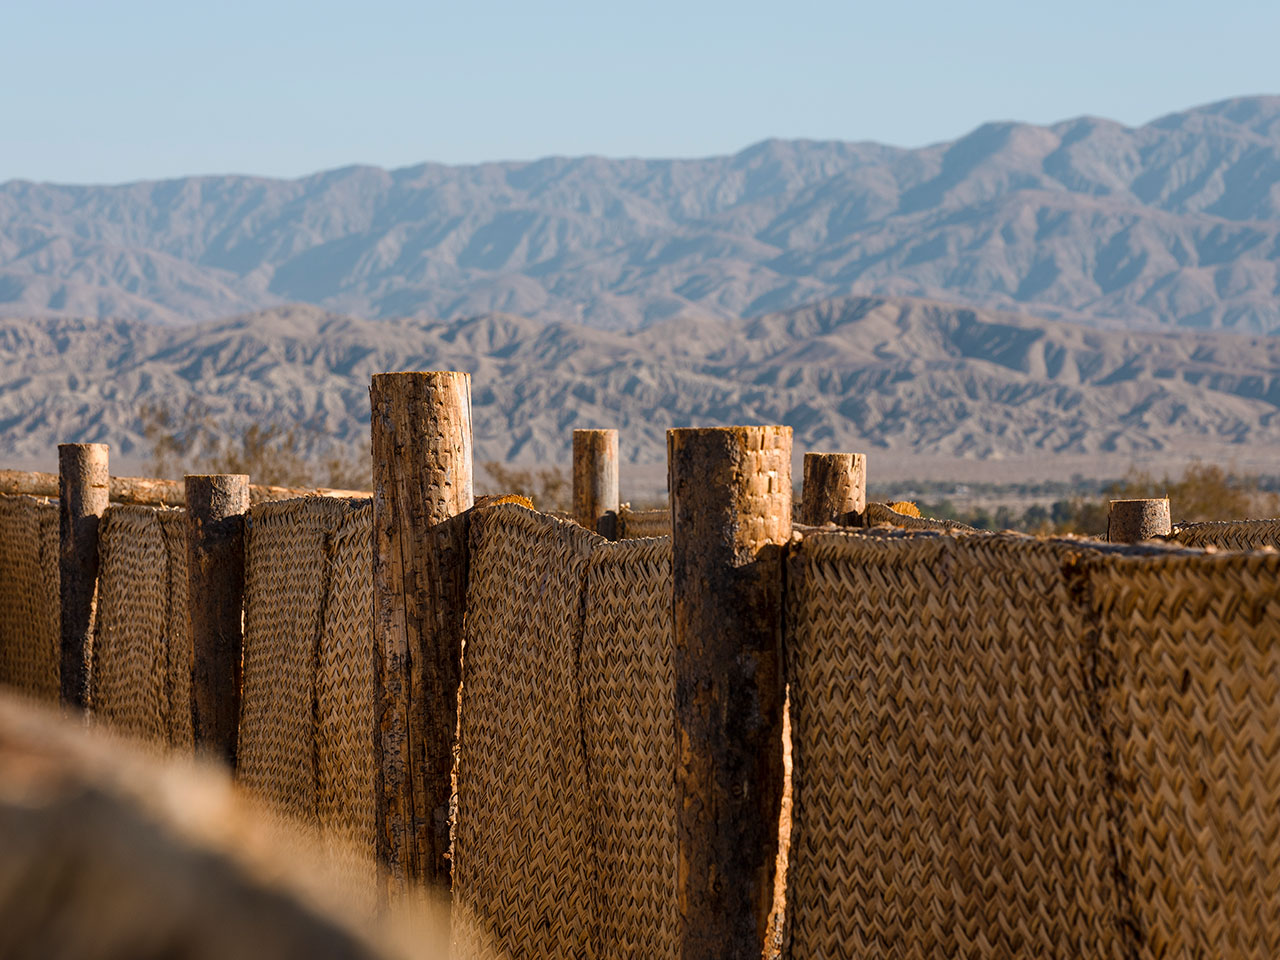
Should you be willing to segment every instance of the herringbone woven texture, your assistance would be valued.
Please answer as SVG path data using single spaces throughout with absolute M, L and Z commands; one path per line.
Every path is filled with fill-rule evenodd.
M 1164 556 L 1108 557 L 1092 569 L 1092 596 L 1101 625 L 1100 680 L 1113 733 L 1118 827 L 1122 839 L 1120 868 L 1132 906 L 1133 956 L 1148 958 L 1230 957 L 1268 959 L 1280 957 L 1280 557 L 1274 554 L 1216 555 L 1182 553 Z
M 92 662 L 91 699 L 94 719 L 124 734 L 164 748 L 173 744 L 175 729 L 180 742 L 190 743 L 189 657 L 184 603 L 186 571 L 185 512 L 144 506 L 112 505 L 105 512 L 99 528 L 99 588 Z
M 1120 942 L 1101 739 L 1091 716 L 1083 653 L 1084 611 L 1063 574 L 1075 554 L 1065 546 L 1012 537 L 919 535 L 883 537 L 811 532 L 793 551 L 788 567 L 787 644 L 793 759 L 793 823 L 788 871 L 787 918 L 791 956 L 808 958 L 1119 957 Z
M 0 682 L 17 691 L 54 702 L 59 696 L 60 601 L 59 596 L 59 516 L 56 502 L 22 496 L 0 495 Z
M 1168 539 L 1172 542 L 1191 547 L 1214 547 L 1230 550 L 1245 551 L 1268 547 L 1280 548 L 1280 519 L 1257 519 L 1249 520 L 1192 523 L 1176 525 Z
M 161 510 L 155 513 L 163 531 L 169 562 L 169 580 L 167 652 L 169 706 L 169 743 L 176 750 L 191 751 L 194 747 L 193 721 L 191 704 L 192 654 L 191 640 L 187 619 L 188 575 L 187 515 L 185 510 Z
M 638 510 L 634 511 L 624 505 L 619 511 L 619 539 L 655 538 L 671 536 L 671 517 L 669 509 Z
M 578 526 L 510 504 L 475 510 L 471 523 L 470 573 L 465 641 L 453 861 L 455 956 L 466 958 L 573 958 L 590 956 L 596 910 L 591 879 L 591 823 L 577 669 L 582 639 L 583 606 L 589 553 L 600 538 Z
M 316 754 L 318 819 L 332 857 L 342 861 L 347 874 L 367 880 L 370 891 L 375 879 L 375 803 L 374 734 L 375 724 L 374 651 L 372 627 L 372 504 L 367 504 L 349 513 L 333 533 L 329 553 L 332 565 L 318 661 Z
M 898 513 L 883 503 L 867 503 L 863 516 L 864 526 L 871 527 L 884 524 L 911 531 L 943 531 L 974 532 L 975 528 L 959 522 L 919 517 L 914 517 Z
M 593 551 L 588 569 L 586 613 L 581 664 L 585 749 L 595 830 L 595 885 L 598 892 L 596 956 L 611 958 L 672 958 L 676 957 L 676 879 L 677 853 L 675 771 L 676 762 L 671 610 L 671 540 L 664 538 L 601 544 Z
M 238 767 L 240 781 L 280 811 L 304 823 L 317 826 L 316 711 L 316 675 L 330 579 L 329 538 L 352 509 L 352 501 L 318 497 L 254 504 L 247 524 L 243 675 Z

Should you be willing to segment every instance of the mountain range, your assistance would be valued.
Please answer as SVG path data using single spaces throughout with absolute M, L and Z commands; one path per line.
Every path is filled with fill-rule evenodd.
M 378 372 L 403 369 L 461 369 L 472 373 L 477 460 L 565 464 L 573 427 L 618 427 L 624 460 L 639 464 L 664 462 L 666 427 L 744 422 L 791 424 L 798 449 L 866 450 L 875 469 L 905 455 L 995 463 L 1090 464 L 1185 458 L 1197 453 L 1272 465 L 1280 462 L 1280 338 L 1208 331 L 1117 331 L 911 299 L 854 296 L 748 319 L 672 318 L 632 331 L 603 331 L 576 324 L 488 314 L 449 323 L 412 318 L 372 322 L 299 305 L 220 321 L 165 327 L 136 320 L 0 318 L 0 464 L 49 463 L 58 441 L 105 441 L 112 445 L 113 463 L 140 462 L 146 451 L 138 411 L 159 398 L 179 410 L 196 402 L 229 434 L 252 423 L 300 427 L 306 436 L 355 448 L 367 437 L 369 377 Z
M 687 160 L 571 158 L 467 166 L 349 167 L 289 181 L 248 176 L 205 176 L 113 186 L 68 186 L 16 181 L 0 184 L 0 314 L 99 318 L 165 324 L 195 323 L 299 302 L 376 321 L 406 316 L 450 320 L 498 312 L 604 330 L 635 331 L 674 319 L 760 317 L 836 296 L 910 296 L 1130 330 L 1178 327 L 1268 333 L 1280 330 L 1280 97 L 1248 97 L 1175 113 L 1136 128 L 1089 116 L 1046 126 L 991 122 L 954 141 L 909 150 L 871 143 L 766 140 L 732 156 Z M 203 327 L 191 337 L 230 336 L 233 328 Z

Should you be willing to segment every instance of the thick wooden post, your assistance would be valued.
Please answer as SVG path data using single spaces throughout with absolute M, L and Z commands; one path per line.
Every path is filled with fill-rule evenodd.
M 783 779 L 782 750 L 783 683 L 781 665 L 782 547 L 791 534 L 791 431 L 789 427 L 761 426 L 668 431 L 669 492 L 672 512 L 674 661 L 676 690 L 678 861 L 677 888 L 681 957 L 689 960 L 760 958 L 772 897 Z
M 450 800 L 467 576 L 467 528 L 464 513 L 473 503 L 470 375 L 456 372 L 382 373 L 373 377 L 371 389 L 374 498 L 374 630 L 378 731 L 376 737 L 378 854 L 392 894 L 403 892 L 412 881 L 449 889 Z
M 1171 516 L 1170 503 L 1167 498 L 1149 499 L 1127 499 L 1110 501 L 1107 540 L 1113 543 L 1136 543 L 1171 534 Z
M 858 453 L 806 453 L 803 462 L 803 482 L 801 508 L 801 522 L 808 525 L 820 525 L 830 522 L 841 524 L 860 517 L 866 508 L 866 455 Z
M 614 429 L 574 429 L 573 434 L 573 498 L 574 516 L 581 525 L 611 540 L 616 540 L 618 531 L 619 489 L 618 432 Z
M 104 444 L 59 444 L 59 468 L 60 551 L 59 556 L 61 626 L 60 651 L 60 688 L 62 704 L 83 709 L 89 705 L 89 669 L 98 567 L 98 524 L 109 502 L 109 483 L 108 446 Z
M 234 769 L 236 763 L 241 682 L 242 618 L 245 577 L 245 516 L 249 508 L 249 478 L 245 475 L 187 475 L 183 484 L 187 513 L 188 629 L 192 653 L 191 705 L 195 750 L 218 757 Z

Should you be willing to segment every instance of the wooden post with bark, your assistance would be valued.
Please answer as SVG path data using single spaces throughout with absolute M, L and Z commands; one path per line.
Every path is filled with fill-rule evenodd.
M 1147 499 L 1123 499 L 1110 501 L 1107 538 L 1111 543 L 1136 543 L 1171 534 L 1171 514 L 1170 503 L 1167 498 Z
M 383 892 L 398 896 L 416 882 L 447 891 L 450 883 L 450 807 L 468 557 L 466 512 L 473 504 L 470 375 L 456 372 L 411 372 L 374 375 L 371 388 L 371 431 L 373 472 L 375 693 L 378 728 L 375 738 L 377 851 L 387 883 Z
M 618 531 L 619 489 L 618 434 L 616 429 L 574 429 L 573 434 L 573 506 L 575 519 L 583 526 L 611 540 L 617 540 Z
M 858 453 L 806 453 L 803 462 L 803 483 L 800 515 L 802 523 L 816 526 L 828 523 L 849 524 L 858 521 L 866 508 L 866 455 Z
M 249 477 L 245 475 L 187 475 L 183 481 L 187 514 L 188 601 L 187 624 L 192 653 L 191 706 L 195 748 L 199 752 L 218 757 L 234 769 L 236 764 L 241 681 L 242 617 L 245 577 L 245 519 L 249 506 Z
M 791 428 L 760 426 L 669 430 L 668 434 L 669 491 L 672 515 L 673 622 L 676 701 L 679 955 L 686 960 L 759 960 L 773 894 L 780 803 L 783 789 L 782 730 L 784 691 L 781 656 L 782 607 L 782 548 L 792 529 Z
M 61 632 L 60 639 L 60 689 L 62 704 L 84 709 L 89 705 L 90 665 L 96 589 L 99 563 L 98 542 L 99 522 L 109 502 L 109 453 L 107 444 L 59 444 L 59 486 L 60 539 L 59 556 Z

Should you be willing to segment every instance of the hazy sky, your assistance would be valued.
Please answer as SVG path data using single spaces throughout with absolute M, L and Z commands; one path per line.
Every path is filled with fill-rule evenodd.
M 1089 112 L 1136 125 L 1186 106 L 1243 94 L 1280 91 L 1280 4 L 1277 0 L 1020 2 L 905 0 L 854 2 L 509 3 L 343 2 L 166 2 L 12 0 L 0 6 L 0 177 L 73 182 L 110 182 L 198 173 L 235 172 L 290 176 L 357 162 L 396 167 L 428 160 L 456 163 L 562 154 L 689 156 L 731 152 L 768 136 L 875 140 L 910 146 L 952 138 L 991 118 L 1049 122 Z

